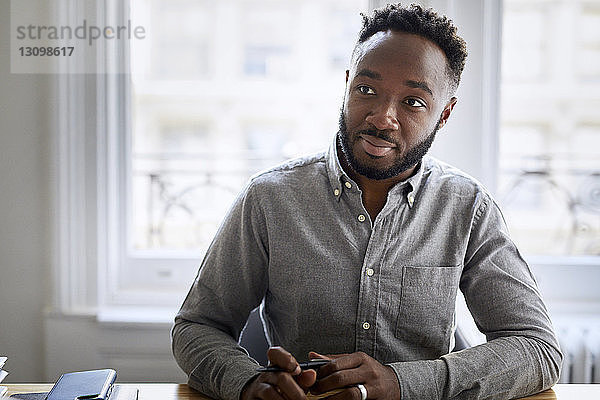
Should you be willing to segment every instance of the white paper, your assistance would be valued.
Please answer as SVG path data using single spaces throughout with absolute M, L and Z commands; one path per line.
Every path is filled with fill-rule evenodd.
M 8 372 L 4 371 L 5 370 L 0 370 L 0 382 L 2 382 L 4 378 L 8 375 Z

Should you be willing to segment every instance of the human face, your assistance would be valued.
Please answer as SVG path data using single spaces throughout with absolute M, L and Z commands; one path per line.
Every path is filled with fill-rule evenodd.
M 379 180 L 388 179 L 402 180 L 410 176 L 418 163 L 427 152 L 437 132 L 446 122 L 457 98 L 448 98 L 449 89 L 446 71 L 446 57 L 442 50 L 432 42 L 420 36 L 398 32 L 388 31 L 377 33 L 362 44 L 346 77 L 346 90 L 340 123 L 339 142 L 346 161 L 355 172 L 369 179 Z

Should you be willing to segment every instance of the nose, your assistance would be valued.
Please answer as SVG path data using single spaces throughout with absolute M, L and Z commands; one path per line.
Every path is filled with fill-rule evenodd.
M 394 101 L 389 101 L 383 102 L 374 110 L 367 115 L 365 121 L 372 125 L 379 130 L 398 130 L 400 126 L 397 117 L 397 107 Z

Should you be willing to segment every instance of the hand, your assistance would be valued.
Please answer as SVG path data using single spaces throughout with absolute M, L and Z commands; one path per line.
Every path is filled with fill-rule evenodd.
M 320 394 L 337 389 L 342 390 L 326 398 L 332 400 L 361 400 L 360 390 L 355 386 L 362 383 L 367 391 L 368 399 L 400 400 L 400 389 L 396 375 L 392 368 L 383 365 L 373 358 L 362 352 L 324 356 L 311 351 L 309 358 L 319 358 L 332 359 L 330 363 L 319 368 L 315 385 L 310 388 L 312 394 Z
M 313 385 L 316 379 L 316 371 L 311 369 L 302 371 L 294 357 L 288 352 L 280 347 L 272 347 L 266 352 L 270 365 L 277 366 L 285 370 L 287 372 L 265 372 L 260 374 L 243 389 L 241 397 L 242 400 L 256 399 L 275 400 L 304 400 L 309 387 Z

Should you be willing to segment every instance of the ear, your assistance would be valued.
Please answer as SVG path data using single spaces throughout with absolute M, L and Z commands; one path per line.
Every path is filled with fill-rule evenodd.
M 457 101 L 457 97 L 452 97 L 448 102 L 445 107 L 441 114 L 440 120 L 440 124 L 439 128 L 442 128 L 446 123 Z

